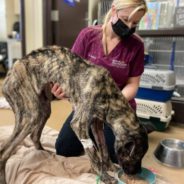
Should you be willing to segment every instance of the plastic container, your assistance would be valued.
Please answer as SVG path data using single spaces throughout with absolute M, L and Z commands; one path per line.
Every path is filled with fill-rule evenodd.
M 145 168 L 142 168 L 142 170 L 140 174 L 138 174 L 136 175 L 142 178 L 150 184 L 155 184 L 156 182 L 156 177 L 154 173 L 149 170 Z M 125 182 L 123 182 L 120 178 L 123 173 L 122 169 L 121 171 L 118 172 L 117 177 L 118 180 L 118 184 L 125 184 Z
M 172 111 L 172 106 L 171 101 L 163 102 L 153 101 L 149 100 L 137 99 L 136 97 L 137 108 L 136 112 L 138 117 L 139 117 L 141 123 L 144 124 L 150 124 L 154 126 L 158 131 L 163 131 L 168 127 L 174 113 L 173 109 Z
M 136 98 L 146 99 L 149 100 L 153 100 L 158 101 L 165 102 L 171 99 L 175 86 L 175 76 L 174 71 L 169 70 L 165 70 L 151 69 L 145 68 L 144 72 L 141 77 L 140 84 L 140 86 L 137 93 Z
M 147 119 L 151 117 L 155 117 L 160 118 L 164 121 L 166 119 L 172 114 L 172 105 L 171 101 L 163 102 L 154 101 L 141 99 L 136 98 L 137 108 L 136 112 L 143 117 L 146 117 Z
M 175 75 L 174 71 L 170 70 L 163 70 L 157 69 L 145 68 L 143 73 L 141 77 L 140 86 L 140 87 L 152 89 L 169 90 L 173 90 L 175 86 Z

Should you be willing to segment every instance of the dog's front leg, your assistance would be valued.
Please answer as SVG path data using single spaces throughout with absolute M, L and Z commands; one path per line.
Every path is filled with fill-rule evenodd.
M 92 173 L 98 174 L 96 175 L 99 176 L 101 181 L 102 181 L 106 184 L 117 184 L 117 182 L 114 177 L 110 176 L 107 172 L 106 167 L 106 165 L 104 165 L 103 161 L 102 161 L 100 153 L 97 149 L 95 145 L 94 146 L 91 139 L 81 139 L 81 143 L 83 144 L 85 151 L 87 154 L 90 160 L 92 171 Z
M 96 173 L 100 173 L 101 167 L 101 161 L 98 150 L 97 151 L 96 147 L 91 139 L 89 135 L 88 125 L 89 119 L 88 113 L 84 110 L 81 108 L 79 106 L 75 112 L 74 116 L 71 123 L 71 127 L 77 136 L 79 140 L 80 140 L 85 150 L 85 151 L 88 155 L 91 162 L 92 170 Z M 86 113 L 81 113 L 84 112 Z
M 104 134 L 104 130 L 103 128 L 104 126 L 103 121 L 98 118 L 93 118 L 92 122 L 91 123 L 91 128 L 95 143 L 95 144 L 97 148 L 96 152 L 99 154 L 100 161 L 100 166 L 97 165 L 98 169 L 100 172 L 99 176 L 100 176 L 101 179 L 105 184 L 108 183 L 110 184 L 117 183 L 117 182 L 114 177 L 112 177 L 106 172 L 110 171 L 117 172 L 117 168 L 115 166 L 111 161 L 109 156 L 107 147 Z
M 108 174 L 106 170 L 103 170 L 104 166 L 102 160 L 100 158 L 98 150 L 96 150 L 96 147 L 91 147 L 93 148 L 86 148 L 85 150 L 87 154 L 89 157 L 91 163 L 92 171 L 93 173 L 97 174 L 100 178 L 101 182 L 102 181 L 106 184 L 117 184 L 117 180 L 113 177 Z
M 91 117 L 87 111 L 86 111 L 81 108 L 77 108 L 77 112 L 76 110 L 73 119 L 71 123 L 71 126 L 73 130 L 83 145 L 85 150 L 89 157 L 93 171 L 96 173 L 105 184 L 113 184 L 117 183 L 115 179 L 108 174 L 107 171 L 110 165 L 110 164 L 106 147 L 101 147 L 101 142 L 96 134 L 95 132 L 94 138 L 95 144 L 94 143 L 91 139 L 89 135 L 89 129 L 90 129 L 89 125 L 92 125 L 94 124 L 96 120 L 94 118 L 90 119 L 89 117 Z M 92 132 L 95 131 L 96 127 L 94 125 L 94 129 L 93 126 L 92 127 Z M 107 152 L 106 153 L 106 154 L 103 153 Z

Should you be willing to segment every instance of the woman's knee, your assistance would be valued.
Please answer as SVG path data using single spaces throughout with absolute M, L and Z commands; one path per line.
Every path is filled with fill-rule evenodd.
M 83 147 L 81 143 L 78 139 L 76 135 L 72 129 L 70 125 L 71 121 L 73 117 L 73 112 L 72 112 L 67 119 L 65 123 L 64 123 L 62 128 L 59 134 L 57 139 L 56 140 L 55 146 L 56 150 L 56 154 L 66 156 L 78 156 L 84 153 L 84 151 Z

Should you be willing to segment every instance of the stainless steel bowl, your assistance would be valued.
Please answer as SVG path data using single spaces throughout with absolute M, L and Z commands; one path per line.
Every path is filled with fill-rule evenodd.
M 160 142 L 156 149 L 155 148 L 154 154 L 155 158 L 160 162 L 165 165 L 172 167 L 179 168 L 183 168 L 184 166 L 184 142 L 183 140 L 175 139 L 169 138 L 171 139 L 165 139 L 161 141 Z

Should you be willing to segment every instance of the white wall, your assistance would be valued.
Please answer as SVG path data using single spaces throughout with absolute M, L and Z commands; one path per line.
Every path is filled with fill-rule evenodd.
M 25 10 L 26 34 L 26 53 L 28 53 L 34 49 L 36 49 L 43 46 L 43 22 L 42 13 L 43 15 L 42 8 L 42 0 L 25 0 Z M 88 12 L 89 24 L 92 24 L 92 22 L 96 17 L 97 19 L 97 11 L 96 13 L 97 4 L 99 0 L 89 0 L 89 10 Z
M 43 46 L 43 29 L 42 12 L 42 0 L 25 0 L 25 22 L 26 40 L 26 53 L 28 53 L 33 50 Z
M 19 16 L 17 15 L 15 15 L 14 8 L 14 3 L 12 3 L 12 0 L 0 0 L 0 24 L 1 22 L 0 29 L 0 40 L 4 40 L 3 41 L 7 40 L 9 34 L 11 34 L 13 25 L 14 22 L 19 20 Z
M 93 23 L 94 19 L 98 18 L 97 17 L 97 7 L 99 0 L 89 0 L 88 7 L 88 25 L 91 25 Z
M 7 28 L 7 35 L 12 33 L 13 26 L 14 22 L 19 21 L 19 16 L 15 14 L 14 4 L 15 3 L 11 1 L 13 0 L 5 0 L 6 2 L 6 18 L 7 22 L 6 20 L 7 26 L 6 24 Z
M 5 0 L 0 0 L 0 24 L 1 22 L 0 31 L 0 41 L 2 41 L 6 40 L 7 35 L 6 22 L 5 7 Z

